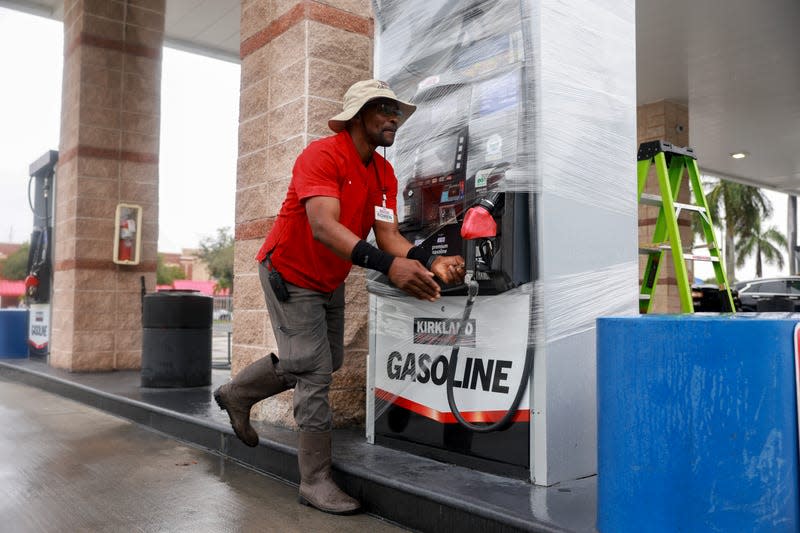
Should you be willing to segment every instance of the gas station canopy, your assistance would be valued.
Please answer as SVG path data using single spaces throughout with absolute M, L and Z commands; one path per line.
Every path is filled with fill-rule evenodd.
M 746 0 L 731 0 L 724 2 L 677 0 L 666 2 L 655 0 L 639 0 L 637 4 L 637 99 L 639 104 L 669 99 L 687 103 L 689 111 L 689 130 L 691 142 L 705 171 L 774 190 L 796 195 L 800 192 L 800 49 L 797 45 L 797 29 L 800 25 L 800 4 L 794 0 L 772 0 L 768 2 L 750 2 Z M 736 160 L 730 154 L 744 151 L 749 157 Z
M 794 0 L 772 0 L 768 2 L 752 2 L 748 0 L 729 0 L 725 2 L 678 0 L 663 2 L 659 0 L 638 0 L 637 4 L 637 99 L 641 105 L 667 99 L 688 104 L 690 138 L 703 170 L 708 173 L 790 194 L 800 195 L 800 49 L 797 45 L 797 30 L 800 26 L 800 4 Z M 166 0 L 165 42 L 169 46 L 231 61 L 239 61 L 240 0 Z M 63 16 L 63 0 L 0 0 L 0 5 L 60 20 Z M 745 159 L 732 159 L 731 153 L 747 153 Z

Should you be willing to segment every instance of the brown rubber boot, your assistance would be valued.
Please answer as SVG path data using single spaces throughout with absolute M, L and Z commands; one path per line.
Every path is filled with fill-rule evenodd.
M 254 362 L 243 369 L 229 382 L 214 391 L 214 398 L 221 409 L 227 411 L 233 429 L 237 437 L 248 446 L 253 447 L 258 446 L 259 436 L 250 423 L 250 410 L 255 403 L 283 391 L 288 388 L 284 382 L 275 372 L 275 362 L 277 358 L 273 353 Z
M 359 502 L 341 491 L 331 477 L 331 431 L 313 432 L 301 431 L 299 440 L 298 459 L 301 481 L 299 491 L 299 499 L 302 504 L 312 506 L 322 511 L 334 514 L 352 514 L 360 508 Z

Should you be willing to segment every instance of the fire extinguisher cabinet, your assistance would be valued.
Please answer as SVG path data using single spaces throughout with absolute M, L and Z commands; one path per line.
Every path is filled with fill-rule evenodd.
M 211 380 L 212 327 L 213 298 L 189 291 L 163 291 L 145 295 L 143 303 L 143 329 L 141 387 L 165 388 L 192 387 L 210 386 Z
M 798 436 L 795 383 L 795 363 L 800 315 L 761 313 L 730 315 L 696 315 L 602 318 L 597 320 L 598 372 L 598 529 L 601 533 L 702 531 L 793 532 L 800 530 L 798 483 Z

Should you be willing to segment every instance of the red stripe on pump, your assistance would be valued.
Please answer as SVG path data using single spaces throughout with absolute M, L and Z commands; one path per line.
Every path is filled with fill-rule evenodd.
M 438 422 L 450 424 L 457 423 L 455 416 L 449 412 L 442 412 L 428 407 L 413 401 L 394 394 L 376 387 L 375 397 L 383 400 Z M 463 418 L 469 422 L 482 423 L 496 422 L 502 418 L 506 412 L 502 411 L 481 411 L 461 412 Z M 513 419 L 514 422 L 530 422 L 530 413 L 528 409 L 519 409 Z

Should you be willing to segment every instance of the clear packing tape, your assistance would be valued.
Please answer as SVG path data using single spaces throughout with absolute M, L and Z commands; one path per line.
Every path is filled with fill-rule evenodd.
M 619 287 L 629 286 L 628 295 L 635 298 L 638 288 L 630 282 L 638 276 L 638 263 L 628 262 L 596 270 L 560 276 L 519 286 L 499 294 L 477 296 L 467 323 L 462 322 L 467 295 L 445 295 L 434 303 L 416 300 L 387 284 L 385 278 L 370 276 L 368 287 L 373 299 L 373 353 L 376 357 L 377 396 L 388 402 L 377 409 L 376 418 L 381 417 L 398 398 L 416 398 L 415 403 L 428 406 L 425 414 L 441 421 L 453 421 L 443 414 L 449 411 L 444 393 L 453 347 L 459 345 L 460 353 L 455 374 L 455 398 L 462 411 L 469 413 L 503 412 L 520 383 L 520 375 L 529 345 L 544 341 L 537 333 L 547 330 L 546 343 L 555 343 L 580 333 L 593 332 L 596 317 L 630 314 L 630 298 L 620 296 Z M 484 421 L 494 421 L 497 415 L 485 417 Z M 525 408 L 528 400 L 527 394 L 523 399 Z
M 581 17 L 608 18 L 609 32 L 618 24 L 614 10 L 587 3 L 584 11 L 550 9 L 547 16 L 574 22 L 559 27 L 574 29 L 569 48 L 539 49 L 540 31 L 534 27 L 541 16 L 539 2 L 520 0 L 375 0 L 373 4 L 376 20 L 376 72 L 401 98 L 416 104 L 418 109 L 399 131 L 395 145 L 387 151 L 400 181 L 398 207 L 400 222 L 408 215 L 405 207 L 408 183 L 460 173 L 468 180 L 487 172 L 496 174 L 489 186 L 501 191 L 546 192 L 613 211 L 629 212 L 636 204 L 635 192 L 627 181 L 631 176 L 618 176 L 614 154 L 629 141 L 630 87 L 604 81 L 595 73 L 622 59 L 598 54 L 597 41 L 608 38 L 608 32 L 590 32 L 580 22 Z M 546 92 L 548 109 L 557 113 L 541 114 L 538 101 Z M 541 156 L 549 158 L 546 170 L 538 163 Z M 600 111 L 607 116 L 605 121 L 595 120 Z M 559 55 L 569 55 L 573 61 L 560 61 Z M 459 146 L 459 137 L 466 138 L 466 146 Z M 459 147 L 464 159 L 459 162 Z
M 453 359 L 454 347 L 458 346 L 459 352 L 453 378 L 453 394 L 459 409 L 470 422 L 496 421 L 496 415 L 509 409 L 513 397 L 521 385 L 521 372 L 529 345 L 533 342 L 531 325 L 534 320 L 531 310 L 533 284 L 526 284 L 498 295 L 476 297 L 468 318 L 463 320 L 467 296 L 444 296 L 435 302 L 415 300 L 398 291 L 391 293 L 377 281 L 370 280 L 372 336 L 371 352 L 374 356 L 375 397 L 385 401 L 376 405 L 375 419 L 381 419 L 395 404 L 419 415 L 444 423 L 454 422 L 446 395 L 447 379 Z M 397 421 L 390 418 L 388 424 L 395 426 Z M 391 431 L 400 431 L 397 427 L 391 427 Z M 527 403 L 527 393 L 523 399 Z
M 413 243 L 467 258 L 468 271 L 482 282 L 469 325 L 461 322 L 467 294 L 446 286 L 438 303 L 421 302 L 401 293 L 380 276 L 370 276 L 372 334 L 377 396 L 389 402 L 412 398 L 423 416 L 436 419 L 449 410 L 440 391 L 453 345 L 462 347 L 456 374 L 460 389 L 455 396 L 465 413 L 480 413 L 507 410 L 507 397 L 473 399 L 465 390 L 514 391 L 519 385 L 519 369 L 529 346 L 545 347 L 577 335 L 585 343 L 597 317 L 637 312 L 635 148 L 635 78 L 633 54 L 622 57 L 609 52 L 616 33 L 632 34 L 634 21 L 621 19 L 613 2 L 506 0 L 373 0 L 376 41 L 375 76 L 387 82 L 401 99 L 414 103 L 418 109 L 400 129 L 387 155 L 398 178 L 398 220 L 401 232 Z M 467 209 L 498 192 L 505 199 L 497 218 L 499 233 L 494 242 L 451 245 L 436 244 L 458 239 L 458 234 L 442 228 L 457 227 Z M 571 223 L 587 228 L 586 253 L 570 249 Z M 459 328 L 471 328 L 469 335 L 456 338 Z M 626 76 L 607 74 L 618 70 Z

